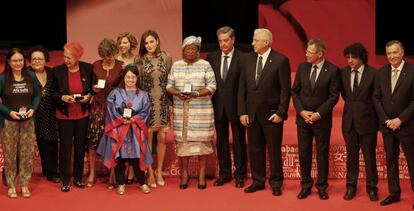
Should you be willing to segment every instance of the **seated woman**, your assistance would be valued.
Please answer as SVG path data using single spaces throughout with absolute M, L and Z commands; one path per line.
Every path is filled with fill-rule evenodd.
M 138 68 L 134 65 L 127 65 L 124 70 L 121 82 L 118 88 L 111 91 L 107 98 L 107 109 L 105 117 L 105 125 L 104 134 L 97 149 L 97 153 L 103 157 L 104 165 L 110 168 L 115 167 L 115 174 L 118 185 L 118 193 L 121 195 L 125 194 L 125 162 L 129 162 L 132 166 L 142 190 L 145 194 L 150 192 L 149 186 L 145 184 L 144 171 L 152 161 L 151 153 L 147 141 L 147 121 L 150 116 L 150 108 L 151 104 L 147 92 L 143 91 L 138 88 L 138 76 L 139 78 Z

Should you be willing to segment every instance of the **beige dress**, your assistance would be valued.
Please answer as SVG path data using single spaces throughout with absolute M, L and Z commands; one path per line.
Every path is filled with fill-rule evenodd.
M 168 95 L 166 89 L 168 79 L 168 75 L 171 69 L 172 61 L 171 56 L 165 52 L 161 52 L 159 56 L 155 57 L 151 57 L 145 56 L 139 59 L 137 63 L 138 68 L 140 72 L 140 88 L 145 91 L 148 92 L 151 104 L 151 112 L 149 122 L 150 130 L 155 128 L 168 131 L 170 123 L 170 118 L 168 108 L 170 104 Z

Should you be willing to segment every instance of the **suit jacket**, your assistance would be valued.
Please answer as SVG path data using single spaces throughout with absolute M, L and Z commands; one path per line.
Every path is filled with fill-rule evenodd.
M 414 134 L 414 65 L 406 62 L 405 63 L 401 71 L 393 93 L 391 93 L 391 65 L 387 65 L 381 68 L 376 76 L 374 93 L 373 96 L 374 104 L 380 123 L 380 132 L 387 133 L 392 131 L 386 127 L 385 121 L 389 119 L 398 118 L 403 122 L 399 131 L 400 135 L 409 135 Z
M 351 86 L 351 67 L 348 66 L 340 70 L 341 76 L 341 94 L 345 102 L 342 119 L 342 131 L 347 132 L 351 131 L 353 124 L 355 129 L 359 134 L 363 135 L 371 133 L 376 133 L 378 130 L 378 120 L 372 99 L 374 88 L 376 70 L 368 65 L 365 65 L 360 81 L 356 95 L 354 96 Z
M 321 116 L 320 120 L 316 122 L 315 127 L 328 128 L 332 128 L 332 111 L 339 98 L 339 90 L 340 86 L 339 73 L 339 68 L 335 65 L 326 60 L 325 60 L 315 84 L 313 91 L 311 88 L 310 79 L 310 75 L 312 64 L 307 62 L 303 63 L 298 66 L 294 83 L 292 89 L 292 97 L 294 106 L 297 114 L 296 117 L 296 124 L 303 126 L 307 124 L 300 115 L 300 111 L 306 110 L 318 112 Z
M 66 65 L 62 64 L 53 68 L 53 76 L 54 86 L 52 90 L 52 96 L 56 103 L 57 107 L 62 113 L 67 115 L 67 103 L 61 100 L 62 95 L 69 95 L 68 69 Z M 92 88 L 93 82 L 93 68 L 92 64 L 80 61 L 79 62 L 79 69 L 82 83 L 83 87 L 82 95 L 87 95 L 88 93 L 93 94 Z M 82 103 L 82 107 L 83 111 L 89 108 L 89 102 L 85 103 Z
M 273 50 L 271 50 L 263 69 L 257 85 L 255 80 L 256 72 L 257 54 L 253 52 L 246 55 L 245 64 L 240 79 L 238 97 L 238 116 L 248 114 L 250 123 L 254 121 L 255 117 L 261 122 L 268 122 L 268 118 L 274 113 L 275 113 L 286 121 L 289 106 L 291 85 L 290 66 L 288 58 L 281 54 Z
M 241 70 L 244 65 L 243 62 L 244 58 L 244 53 L 235 49 L 229 67 L 227 76 L 224 82 L 221 76 L 221 62 L 222 52 L 218 51 L 208 54 L 207 59 L 211 65 L 214 71 L 217 84 L 216 91 L 212 97 L 214 109 L 215 119 L 220 120 L 224 114 L 230 119 L 238 119 L 237 112 L 237 98 L 240 78 Z

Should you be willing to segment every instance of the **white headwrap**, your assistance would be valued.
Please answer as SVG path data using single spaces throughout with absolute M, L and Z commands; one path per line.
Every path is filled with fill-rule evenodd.
M 202 38 L 200 36 L 198 37 L 193 36 L 189 36 L 185 38 L 183 42 L 182 47 L 183 49 L 188 45 L 194 44 L 198 46 L 198 47 L 200 50 Z

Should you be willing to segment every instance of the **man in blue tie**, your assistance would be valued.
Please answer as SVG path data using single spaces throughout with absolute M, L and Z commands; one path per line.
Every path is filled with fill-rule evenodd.
M 233 158 L 235 169 L 234 174 L 236 187 L 240 188 L 244 187 L 244 182 L 247 166 L 247 158 L 245 134 L 245 129 L 241 124 L 237 112 L 237 95 L 241 68 L 243 67 L 244 53 L 234 48 L 235 36 L 234 30 L 231 27 L 225 26 L 217 29 L 217 36 L 220 50 L 210 53 L 207 58 L 214 70 L 217 84 L 215 93 L 212 98 L 214 107 L 215 123 L 217 139 L 217 154 L 219 166 L 219 177 L 213 185 L 220 186 L 231 181 L 232 175 L 232 165 L 229 132 L 229 123 L 232 131 L 232 139 Z

